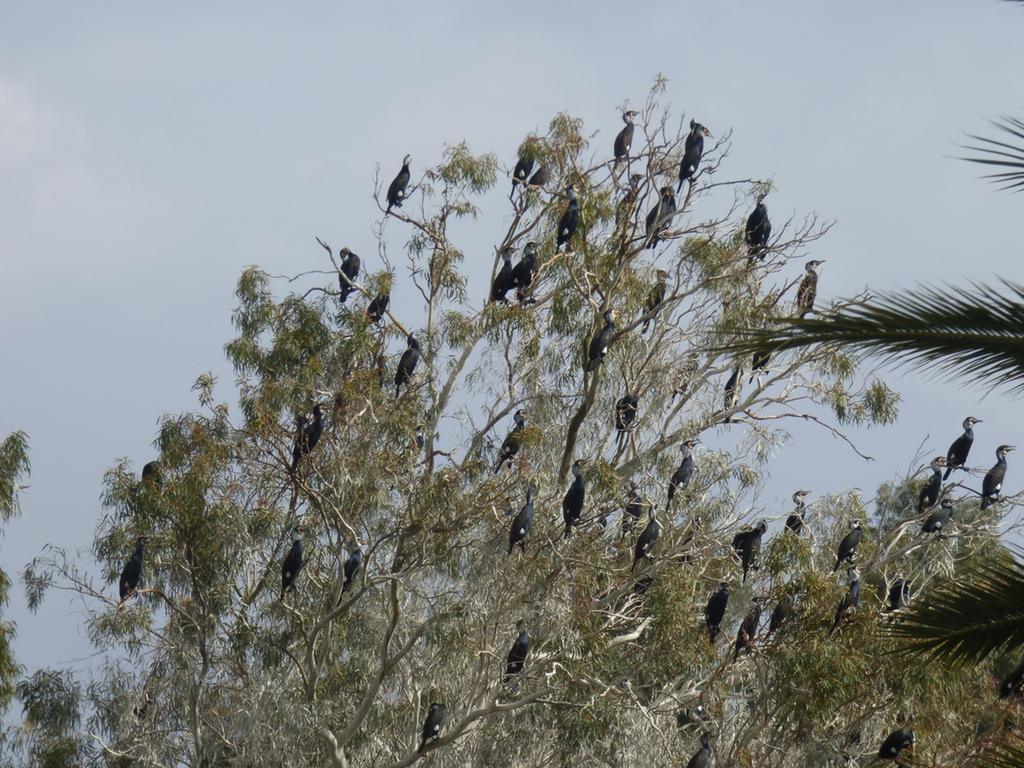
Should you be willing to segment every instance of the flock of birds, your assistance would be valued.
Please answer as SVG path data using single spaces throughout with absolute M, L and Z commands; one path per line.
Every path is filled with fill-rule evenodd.
M 917 513 L 929 513 L 922 524 L 922 532 L 940 534 L 948 526 L 954 510 L 950 499 L 942 498 L 942 484 L 954 470 L 964 469 L 974 440 L 973 427 L 982 421 L 970 416 L 963 421 L 963 434 L 952 443 L 946 456 L 936 457 L 930 464 L 931 474 L 918 495 Z M 710 130 L 692 119 L 679 169 L 677 187 L 660 188 L 658 201 L 645 220 L 646 248 L 657 246 L 677 212 L 675 195 L 695 179 Z M 511 292 L 522 306 L 532 303 L 531 290 L 538 271 L 538 245 L 532 241 L 525 244 L 521 259 L 513 265 L 512 250 L 501 251 L 501 264 L 491 284 L 490 301 L 506 303 Z M 650 556 L 663 531 L 654 506 L 646 502 L 637 484 L 631 481 L 623 510 L 623 532 L 628 533 L 647 515 L 646 525 L 636 538 L 633 550 L 632 571 Z M 861 592 L 855 557 L 863 536 L 863 524 L 855 521 L 837 547 L 833 573 L 847 563 L 848 587 L 836 609 L 831 635 L 860 604 Z M 583 522 L 588 461 L 580 458 L 571 465 L 572 481 L 562 500 L 565 539 Z M 310 418 L 299 414 L 289 470 L 294 479 L 304 458 L 317 447 L 324 429 L 322 406 L 316 404 Z M 772 229 L 762 193 L 745 223 L 744 238 L 750 264 L 765 258 Z M 741 566 L 743 583 L 754 568 L 767 526 L 764 520 L 736 534 L 731 544 Z M 682 442 L 680 463 L 668 479 L 665 509 L 668 513 L 676 497 L 687 490 L 696 471 L 694 454 L 699 438 Z M 609 308 L 603 315 L 604 324 L 589 342 L 583 376 L 598 370 L 616 333 L 616 312 Z M 526 549 L 534 518 L 534 487 L 527 485 L 525 502 L 510 524 L 507 554 Z M 520 451 L 529 413 L 522 408 L 513 414 L 513 426 L 500 446 L 493 469 L 495 475 L 513 464 Z M 551 179 L 550 167 L 523 153 L 512 173 L 512 195 L 519 188 L 543 188 Z M 139 591 L 147 537 L 140 537 L 119 578 L 120 606 Z M 556 228 L 556 251 L 570 248 L 580 221 L 580 204 L 574 186 L 566 186 L 567 206 Z M 712 645 L 716 641 L 729 604 L 729 586 L 723 580 L 708 599 L 704 612 L 705 627 Z M 732 659 L 754 648 L 761 622 L 761 599 L 755 596 L 737 631 Z M 981 510 L 1000 497 L 1011 445 L 998 446 L 997 461 L 984 477 L 981 494 Z M 524 671 L 530 651 L 530 635 L 522 623 L 507 656 L 503 680 L 508 684 Z M 281 600 L 292 590 L 303 567 L 303 546 L 297 531 L 281 566 Z M 415 335 L 409 334 L 394 376 L 395 396 L 411 381 L 422 352 Z M 343 304 L 356 289 L 361 266 L 359 257 L 346 248 L 339 251 L 339 299 Z M 814 309 L 820 260 L 810 260 L 797 293 L 796 315 L 801 318 Z M 640 401 L 629 392 L 614 404 L 614 422 L 620 446 L 636 422 Z M 403 204 L 409 193 L 411 157 L 407 155 L 386 193 L 386 215 Z M 449 715 L 446 705 L 432 702 L 422 728 L 419 752 L 439 738 Z M 659 269 L 644 306 L 647 314 L 640 332 L 645 334 L 666 299 L 668 271 Z M 888 735 L 879 749 L 878 758 L 895 760 L 916 742 L 912 728 L 900 728 Z M 622 113 L 625 125 L 614 140 L 613 169 L 630 157 L 636 111 Z M 794 510 L 786 519 L 783 534 L 800 535 L 805 526 L 807 489 L 793 493 Z M 796 613 L 792 597 L 785 597 L 772 610 L 764 640 L 779 630 Z M 342 596 L 356 580 L 365 557 L 361 548 L 354 544 L 343 566 Z M 888 590 L 888 609 L 897 610 L 910 600 L 910 583 L 900 575 Z M 374 325 L 383 319 L 391 302 L 388 291 L 372 297 L 365 314 Z M 706 768 L 712 760 L 710 734 L 703 732 L 698 752 L 688 761 L 688 768 Z M 1000 686 L 1003 697 L 1024 695 L 1024 663 Z M 160 462 L 152 460 L 142 468 L 142 483 L 161 483 Z M 702 707 L 696 707 L 696 718 L 686 709 L 677 716 L 680 726 L 701 720 Z M 624 202 L 633 205 L 640 176 L 632 176 Z M 738 368 L 726 386 L 726 408 L 737 384 Z M 765 367 L 767 357 L 754 359 L 754 370 Z M 416 441 L 423 448 L 422 431 Z

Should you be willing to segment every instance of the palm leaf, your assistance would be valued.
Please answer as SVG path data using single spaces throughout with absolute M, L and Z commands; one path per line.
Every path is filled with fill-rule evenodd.
M 972 284 L 962 288 L 925 286 L 882 294 L 859 304 L 851 304 L 833 313 L 816 318 L 784 320 L 773 327 L 762 329 L 732 330 L 738 338 L 721 349 L 738 354 L 772 353 L 820 344 L 848 345 L 855 351 L 880 358 L 891 365 L 936 371 L 950 379 L 956 378 L 993 387 L 1005 387 L 1018 394 L 1024 390 L 1024 286 L 1003 280 L 1001 290 L 981 284 Z
M 1018 737 L 1012 737 L 1008 743 L 993 746 L 982 755 L 977 764 L 983 768 L 1024 768 L 1024 741 Z
M 954 666 L 964 666 L 978 663 L 997 650 L 1019 651 L 1024 648 L 1024 565 L 1003 549 L 1003 557 L 994 557 L 950 582 L 926 593 L 904 616 L 902 620 L 886 629 L 893 635 L 906 641 L 902 653 L 935 658 Z
M 968 136 L 978 144 L 963 146 L 963 148 L 977 154 L 959 159 L 991 167 L 997 171 L 983 177 L 999 185 L 1001 189 L 1017 191 L 1024 190 L 1024 121 L 1015 118 L 1004 116 L 1000 120 L 990 121 L 993 126 L 1011 137 L 1008 141 L 974 135 Z

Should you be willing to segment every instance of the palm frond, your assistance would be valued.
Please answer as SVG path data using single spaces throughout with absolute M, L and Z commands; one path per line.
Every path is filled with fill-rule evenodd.
M 1005 388 L 1016 394 L 1024 392 L 1024 286 L 1003 280 L 1001 289 L 981 284 L 946 288 L 923 285 L 910 289 L 882 294 L 861 303 L 848 305 L 833 313 L 816 318 L 786 320 L 766 329 L 733 330 L 737 340 L 723 346 L 721 350 L 741 354 L 789 350 L 820 344 L 848 346 L 854 351 L 881 358 L 890 365 L 936 371 L 947 379 L 957 378 L 993 388 Z
M 1024 650 L 1024 565 L 1006 550 L 1003 556 L 995 557 L 921 597 L 900 621 L 886 629 L 889 633 L 908 642 L 902 648 L 903 653 L 939 659 L 953 666 L 964 666 L 978 663 L 997 650 Z
M 1019 191 L 1024 190 L 1024 121 L 1004 115 L 1000 120 L 990 121 L 991 125 L 1013 138 L 1006 140 L 1000 140 L 969 134 L 969 138 L 978 143 L 974 145 L 966 145 L 962 148 L 977 154 L 960 158 L 964 160 L 1002 170 L 982 176 L 1006 190 Z
M 1007 743 L 999 744 L 988 749 L 980 758 L 976 764 L 981 768 L 1024 768 L 1024 739 L 1017 737 L 1011 737 Z

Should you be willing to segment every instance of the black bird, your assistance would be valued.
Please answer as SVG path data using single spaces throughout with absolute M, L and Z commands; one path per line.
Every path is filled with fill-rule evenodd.
M 748 650 L 752 650 L 754 642 L 756 638 L 761 615 L 760 597 L 754 596 L 752 600 L 752 604 L 750 609 L 742 621 L 737 633 L 734 651 L 734 660 L 738 659 L 739 652 L 744 649 Z
M 523 255 L 512 271 L 512 287 L 516 288 L 518 301 L 522 304 L 526 303 L 528 292 L 532 285 L 537 268 L 536 243 L 530 241 L 524 246 Z
M 568 251 L 572 239 L 576 232 L 578 226 L 580 215 L 580 209 L 573 185 L 569 185 L 566 189 L 566 193 L 568 196 L 568 205 L 559 222 L 557 233 L 556 248 L 556 253 L 564 244 Z
M 792 499 L 795 505 L 795 509 L 787 518 L 785 525 L 786 529 L 798 535 L 800 534 L 804 526 L 805 500 L 810 491 L 804 490 L 799 490 L 793 494 Z
M 720 582 L 717 589 L 710 597 L 705 609 L 705 621 L 711 641 L 713 644 L 720 630 L 720 626 L 725 614 L 729 597 L 729 591 L 725 582 Z
M 624 509 L 622 520 L 622 529 L 623 535 L 630 533 L 636 524 L 641 519 L 647 507 L 636 481 L 631 481 L 626 503 Z
M 682 460 L 670 478 L 667 495 L 666 510 L 670 507 L 677 490 L 685 490 L 688 486 L 695 471 L 695 466 L 693 458 L 693 450 L 700 439 L 692 439 L 684 442 L 681 446 Z
M 423 430 L 423 425 L 417 425 L 415 428 L 414 437 L 417 450 L 417 454 L 424 449 L 426 442 Z
M 522 409 L 518 409 L 514 415 L 514 426 L 507 435 L 499 449 L 497 461 L 493 469 L 496 475 L 506 463 L 510 463 L 520 450 L 522 433 L 525 428 L 527 412 Z
M 655 248 L 666 231 L 670 228 L 672 220 L 676 212 L 676 203 L 675 196 L 670 186 L 665 186 L 660 191 L 661 196 L 658 202 L 647 215 L 646 222 L 645 237 L 647 241 L 646 249 L 651 249 Z
M 407 338 L 407 348 L 402 355 L 395 373 L 394 382 L 396 390 L 396 397 L 399 396 L 401 386 L 409 382 L 417 366 L 420 359 L 420 346 L 418 341 L 412 333 Z
M 813 309 L 817 291 L 818 276 L 815 270 L 817 267 L 824 263 L 824 260 L 811 260 L 806 263 L 805 268 L 806 273 L 800 284 L 797 294 L 797 315 L 801 320 Z
M 390 304 L 390 296 L 389 292 L 382 292 L 372 299 L 368 305 L 366 311 L 366 315 L 370 322 L 376 325 L 382 320 Z
M 526 184 L 533 169 L 535 164 L 535 159 L 531 153 L 522 153 L 519 157 L 513 172 L 512 187 L 512 191 L 510 195 L 514 195 L 517 185 L 522 184 Z
M 286 593 L 294 589 L 294 582 L 303 565 L 303 549 L 301 541 L 295 537 L 290 548 L 282 563 L 282 584 L 281 599 L 283 599 Z
M 773 634 L 780 630 L 793 614 L 793 599 L 792 595 L 785 595 L 777 604 L 770 617 L 768 629 L 765 636 L 765 640 Z
M 844 561 L 848 561 L 852 563 L 852 559 L 862 539 L 863 533 L 861 522 L 853 522 L 851 529 L 840 542 L 837 552 L 837 557 L 833 572 L 835 572 Z
M 712 136 L 710 131 L 702 125 L 691 119 L 690 124 L 690 132 L 685 139 L 684 148 L 684 154 L 680 166 L 677 192 L 681 191 L 683 183 L 688 179 L 692 180 L 695 175 L 702 157 L 704 146 L 704 138 Z
M 508 654 L 505 674 L 504 679 L 506 683 L 514 676 L 522 672 L 529 652 L 529 647 L 530 639 L 527 629 L 521 629 Z
M 745 241 L 748 251 L 748 263 L 752 264 L 755 259 L 763 260 L 767 250 L 767 244 L 771 234 L 771 225 L 764 202 L 766 193 L 760 193 L 754 210 L 748 217 L 745 228 Z
M 948 524 L 954 513 L 952 502 L 945 498 L 941 503 L 940 508 L 929 515 L 922 525 L 922 533 L 926 534 L 931 533 L 941 533 Z
M 347 248 L 342 248 L 339 254 L 342 258 L 338 276 L 340 292 L 339 299 L 341 303 L 345 303 L 349 295 L 356 290 L 355 282 L 358 278 L 360 270 L 361 262 L 360 257 Z
M 588 350 L 588 361 L 585 369 L 587 373 L 595 371 L 600 365 L 607 353 L 609 344 L 616 331 L 616 327 L 614 322 L 616 314 L 612 308 L 604 313 L 605 326 L 591 339 Z
M 447 719 L 447 709 L 444 704 L 436 703 L 432 703 L 429 708 L 427 716 L 422 729 L 422 739 L 418 751 L 422 753 L 429 743 L 439 738 L 440 733 Z
M 506 300 L 506 294 L 515 287 L 515 280 L 511 261 L 512 257 L 512 250 L 509 248 L 503 248 L 500 254 L 502 262 L 501 266 L 496 274 L 492 283 L 490 298 L 492 302 Z
M 358 545 L 354 545 L 353 549 L 346 560 L 343 566 L 343 574 L 344 578 L 342 590 L 342 593 L 346 592 L 351 586 L 361 566 L 363 559 L 363 552 Z
M 526 501 L 524 505 L 514 518 L 510 528 L 508 554 L 510 555 L 515 545 L 519 545 L 525 552 L 525 539 L 529 534 L 533 519 L 534 514 L 533 495 L 533 491 L 532 487 L 527 487 Z
M 657 280 L 655 284 L 649 292 L 645 300 L 645 313 L 649 314 L 655 311 L 664 300 L 667 290 L 667 281 L 669 274 L 665 269 L 658 269 L 656 272 Z M 646 333 L 654 317 L 645 320 L 641 329 L 641 334 Z
M 1003 680 L 1000 686 L 1000 698 L 1021 697 L 1024 693 L 1024 661 L 1010 675 Z
M 297 433 L 295 443 L 293 447 L 291 470 L 293 474 L 297 471 L 301 459 L 312 451 L 318 443 L 323 431 L 323 417 L 321 405 L 318 403 L 313 406 L 313 422 L 307 422 L 304 416 L 297 417 Z
M 634 119 L 637 113 L 631 110 L 623 112 L 622 118 L 625 125 L 615 138 L 613 152 L 614 150 L 614 165 L 617 167 L 622 160 L 628 158 L 634 134 Z
M 648 507 L 648 524 L 638 538 L 636 542 L 634 553 L 634 558 L 631 570 L 635 570 L 640 560 L 649 556 L 652 549 L 662 533 L 662 527 L 659 522 L 655 519 L 655 511 L 653 507 Z
M 1009 452 L 1015 450 L 1014 446 L 1002 445 L 997 448 L 997 462 L 988 472 L 983 479 L 981 509 L 985 509 L 999 497 L 1007 468 L 1007 456 Z
M 932 474 L 922 487 L 919 493 L 917 507 L 918 515 L 934 506 L 937 503 L 942 483 L 942 470 L 946 462 L 945 458 L 940 456 L 933 459 L 930 465 Z
M 704 719 L 704 710 L 702 706 L 698 704 L 693 710 L 686 708 L 677 712 L 676 717 L 677 728 L 682 731 L 691 725 L 699 723 Z
M 387 191 L 387 201 L 388 203 L 386 213 L 390 213 L 391 207 L 401 207 L 406 197 L 408 184 L 410 180 L 410 171 L 409 167 L 411 160 L 411 155 L 406 155 L 403 161 L 402 167 L 400 171 L 391 183 Z
M 887 610 L 891 611 L 898 610 L 905 606 L 911 599 L 910 584 L 901 574 L 897 574 L 896 578 L 889 587 L 887 596 L 888 600 L 888 606 Z
M 141 472 L 141 481 L 144 483 L 150 482 L 159 487 L 162 485 L 162 479 L 161 466 L 159 460 L 153 460 L 144 465 Z
M 739 382 L 741 370 L 741 366 L 737 365 L 727 381 L 724 388 L 723 410 L 729 411 L 736 407 L 739 397 Z M 731 421 L 728 416 L 725 421 Z
M 710 764 L 711 752 L 708 734 L 704 733 L 701 737 L 701 747 L 691 758 L 687 764 L 687 768 L 707 768 Z
M 856 567 L 851 567 L 848 572 L 849 578 L 848 590 L 844 595 L 837 607 L 833 624 L 829 633 L 830 637 L 835 632 L 844 618 L 853 610 L 859 607 L 861 595 L 860 577 Z
M 762 372 L 770 361 L 771 357 L 770 353 L 764 352 L 754 352 L 752 358 L 752 364 L 751 375 L 748 380 L 748 384 L 753 382 L 760 372 Z
M 122 570 L 119 581 L 119 596 L 121 604 L 136 593 L 140 580 L 145 548 L 146 538 L 141 536 L 137 541 L 134 551 Z
M 636 420 L 638 412 L 638 398 L 635 394 L 628 392 L 617 400 L 614 409 L 614 421 L 617 432 L 617 442 L 620 449 L 624 446 Z
M 737 533 L 732 542 L 733 548 L 740 557 L 743 570 L 743 582 L 744 584 L 750 567 L 756 568 L 756 557 L 760 548 L 762 537 L 767 527 L 765 521 L 761 520 L 753 528 Z
M 908 728 L 901 728 L 891 733 L 883 742 L 878 752 L 878 758 L 884 760 L 897 760 L 904 749 L 913 749 L 915 742 L 915 735 L 912 729 Z
M 530 178 L 528 184 L 529 187 L 543 187 L 550 181 L 550 170 L 547 164 L 541 163 L 540 165 Z
M 565 524 L 565 539 L 571 535 L 573 526 L 577 525 L 581 517 L 585 499 L 585 491 L 586 481 L 583 471 L 587 463 L 586 459 L 578 459 L 572 464 L 571 471 L 574 479 L 563 499 L 562 506 L 563 517 Z
M 965 465 L 974 439 L 973 426 L 978 423 L 982 423 L 981 420 L 968 416 L 962 423 L 964 433 L 952 443 L 948 451 L 946 461 L 946 470 L 942 480 L 948 479 L 954 469 L 963 469 Z

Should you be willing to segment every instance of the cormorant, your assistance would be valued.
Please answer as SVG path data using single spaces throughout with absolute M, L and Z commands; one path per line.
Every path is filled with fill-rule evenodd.
M 123 604 L 127 599 L 135 594 L 140 581 L 146 541 L 146 537 L 138 537 L 134 551 L 122 570 L 119 581 L 119 591 L 120 603 Z
M 510 527 L 509 540 L 508 555 L 510 555 L 515 545 L 519 545 L 525 552 L 525 540 L 529 533 L 532 523 L 534 513 L 533 496 L 533 491 L 532 487 L 527 487 L 526 500 L 524 505 L 514 518 Z
M 657 279 L 655 284 L 649 292 L 645 300 L 645 313 L 649 314 L 655 311 L 664 300 L 667 290 L 667 281 L 669 274 L 667 270 L 657 268 L 656 273 Z M 654 317 L 650 317 L 645 320 L 641 329 L 641 334 L 646 333 Z
M 535 164 L 535 159 L 532 154 L 525 153 L 520 155 L 513 172 L 512 189 L 510 196 L 514 195 L 516 188 L 518 184 L 526 184 L 533 169 Z
M 795 509 L 787 518 L 785 525 L 786 529 L 798 535 L 800 534 L 804 526 L 805 500 L 810 491 L 804 490 L 799 490 L 793 494 L 792 499 L 795 505 Z
M 942 532 L 952 518 L 954 511 L 951 500 L 945 499 L 941 503 L 940 508 L 929 515 L 922 525 L 922 533 L 926 534 L 931 533 Z
M 609 344 L 616 331 L 616 327 L 614 322 L 616 314 L 612 308 L 604 312 L 605 325 L 590 341 L 588 352 L 588 361 L 585 369 L 587 373 L 595 371 L 600 365 L 607 353 Z
M 776 605 L 770 617 L 768 629 L 765 636 L 765 640 L 780 629 L 786 623 L 793 613 L 793 599 L 792 595 L 785 595 Z
M 638 411 L 638 397 L 634 394 L 628 392 L 616 401 L 614 412 L 614 420 L 617 433 L 617 443 L 620 448 L 624 446 L 636 420 Z
M 635 481 L 631 481 L 626 503 L 624 509 L 622 520 L 622 527 L 623 535 L 629 534 L 643 515 L 647 507 L 640 492 L 639 487 Z
M 848 561 L 852 563 L 852 559 L 861 541 L 863 534 L 862 524 L 857 521 L 852 524 L 851 529 L 840 542 L 837 552 L 837 557 L 833 572 L 835 572 L 844 561 Z
M 662 533 L 662 528 L 659 522 L 655 518 L 655 511 L 653 507 L 648 507 L 648 524 L 638 538 L 635 545 L 634 558 L 631 570 L 635 570 L 640 560 L 649 556 L 652 549 Z
M 1005 476 L 1007 465 L 1006 459 L 1009 452 L 1015 450 L 1015 446 L 1001 445 L 996 450 L 997 462 L 984 477 L 982 485 L 982 491 L 981 510 L 986 509 L 994 501 L 998 499 Z
M 144 465 L 141 472 L 141 481 L 144 483 L 151 482 L 159 488 L 162 484 L 162 477 L 160 460 L 153 460 Z
M 613 151 L 614 151 L 614 164 L 616 168 L 622 160 L 628 158 L 634 133 L 634 119 L 637 113 L 631 110 L 623 112 L 622 119 L 625 125 L 615 138 Z
M 387 207 L 386 214 L 390 213 L 391 207 L 402 207 L 402 204 L 406 197 L 408 184 L 410 180 L 410 171 L 409 167 L 411 160 L 411 155 L 406 155 L 403 161 L 402 167 L 400 171 L 391 183 L 387 191 Z
M 423 425 L 416 425 L 414 432 L 414 438 L 417 449 L 417 453 L 423 450 L 426 444 L 425 435 L 423 431 Z
M 755 560 L 761 544 L 761 539 L 767 527 L 765 521 L 761 520 L 751 529 L 737 533 L 732 542 L 732 546 L 740 558 L 743 570 L 743 582 L 744 584 L 750 567 L 757 568 Z
M 359 275 L 361 263 L 360 257 L 347 248 L 342 248 L 339 254 L 342 258 L 338 276 L 340 292 L 339 301 L 345 303 L 349 295 L 356 290 L 355 282 Z
M 294 582 L 303 565 L 303 549 L 301 541 L 296 537 L 293 541 L 290 550 L 283 560 L 282 565 L 282 584 L 281 599 L 283 599 L 286 593 L 294 589 Z
M 532 285 L 537 267 L 536 243 L 531 241 L 526 243 L 523 250 L 523 255 L 512 271 L 512 284 L 517 290 L 517 297 L 521 305 L 525 304 L 528 296 L 528 292 Z
M 915 735 L 912 729 L 908 728 L 901 728 L 891 733 L 883 742 L 878 752 L 878 758 L 884 760 L 897 760 L 904 749 L 913 749 L 915 742 Z
M 1021 697 L 1024 693 L 1024 661 L 1012 673 L 1003 680 L 1000 686 L 1000 698 Z
M 759 372 L 763 371 L 770 361 L 771 357 L 770 353 L 766 352 L 754 352 L 752 356 L 752 364 L 751 375 L 748 380 L 748 384 L 753 382 Z
M 709 737 L 707 733 L 701 735 L 701 747 L 691 758 L 687 764 L 687 768 L 706 768 L 710 765 L 711 753 Z
M 909 601 L 911 597 L 910 584 L 901 574 L 897 574 L 896 578 L 889 587 L 887 596 L 888 600 L 888 610 L 892 611 L 898 610 L 906 605 Z
M 580 215 L 580 208 L 573 185 L 566 186 L 566 193 L 568 196 L 568 205 L 560 220 L 558 225 L 556 245 L 556 253 L 564 244 L 568 252 L 572 239 L 576 232 L 578 226 Z
M 698 704 L 693 710 L 686 708 L 677 712 L 676 717 L 677 728 L 681 731 L 691 725 L 700 723 L 704 718 L 704 710 L 702 706 Z
M 617 229 L 630 215 L 639 192 L 639 187 L 644 178 L 642 174 L 631 174 L 629 181 L 629 185 L 625 193 L 619 201 L 616 208 L 616 225 Z
M 830 636 L 834 633 L 848 613 L 860 606 L 861 593 L 860 577 L 856 567 L 851 566 L 848 571 L 849 581 L 848 589 L 837 607 L 833 624 L 829 633 Z
M 412 333 L 407 338 L 407 348 L 402 355 L 395 373 L 394 382 L 396 390 L 396 397 L 399 396 L 401 386 L 410 380 L 418 364 L 420 357 L 420 346 L 418 341 Z
M 540 165 L 530 178 L 528 183 L 528 187 L 539 187 L 543 188 L 550 180 L 550 170 L 547 164 L 541 163 Z
M 586 482 L 583 471 L 587 463 L 586 459 L 578 459 L 572 464 L 571 471 L 574 479 L 563 499 L 562 506 L 563 517 L 565 524 L 565 539 L 570 536 L 574 525 L 578 524 L 581 517 L 585 499 L 585 488 Z
M 515 278 L 513 272 L 513 267 L 511 262 L 512 256 L 512 250 L 509 248 L 503 248 L 500 254 L 502 262 L 501 266 L 495 276 L 492 285 L 490 299 L 493 302 L 506 300 L 506 294 L 515 287 Z
M 382 292 L 372 299 L 368 305 L 366 311 L 366 315 L 370 322 L 376 325 L 382 320 L 390 304 L 390 296 L 389 292 Z
M 688 486 L 695 471 L 695 466 L 693 458 L 693 451 L 700 438 L 685 441 L 681 446 L 682 460 L 670 478 L 667 495 L 666 510 L 670 507 L 677 490 L 685 490 Z
M 297 471 L 301 459 L 312 451 L 318 443 L 323 431 L 323 418 L 321 405 L 318 403 L 313 406 L 313 422 L 307 422 L 304 416 L 297 417 L 297 433 L 295 443 L 293 447 L 291 470 L 293 474 Z
M 937 503 L 942 483 L 942 471 L 946 461 L 944 457 L 939 456 L 933 459 L 930 465 L 932 474 L 922 487 L 919 493 L 917 507 L 918 515 L 934 506 Z
M 506 683 L 514 676 L 522 672 L 529 650 L 530 637 L 527 630 L 522 627 L 508 654 L 505 674 L 504 679 Z
M 439 738 L 440 733 L 447 719 L 447 710 L 446 705 L 434 702 L 430 705 L 427 716 L 422 729 L 422 739 L 418 751 L 422 753 L 429 743 Z
M 507 435 L 499 449 L 498 456 L 494 469 L 496 475 L 506 463 L 510 463 L 514 457 L 518 454 L 521 446 L 521 432 L 525 429 L 527 412 L 523 409 L 519 409 L 513 414 L 514 426 Z
M 710 597 L 705 609 L 705 621 L 711 641 L 713 644 L 720 630 L 720 626 L 725 614 L 729 597 L 729 591 L 725 582 L 720 582 L 717 589 Z
M 677 192 L 681 191 L 683 183 L 688 179 L 692 180 L 695 175 L 702 157 L 704 146 L 704 138 L 712 136 L 710 131 L 704 126 L 691 119 L 690 124 L 690 132 L 685 139 L 684 148 L 684 154 L 680 166 Z
M 676 203 L 675 196 L 669 185 L 660 190 L 661 197 L 658 202 L 647 215 L 646 220 L 645 238 L 647 239 L 646 249 L 654 249 L 660 241 L 661 236 L 670 228 L 672 220 L 676 212 Z
M 730 411 L 737 405 L 739 398 L 739 382 L 741 370 L 741 366 L 737 365 L 727 381 L 724 388 L 723 411 Z M 727 416 L 725 420 L 727 422 L 731 421 L 731 418 Z
M 813 309 L 817 291 L 818 276 L 815 270 L 817 267 L 824 263 L 824 260 L 811 260 L 806 263 L 805 268 L 806 273 L 800 284 L 797 294 L 797 315 L 801 320 Z
M 764 260 L 767 250 L 767 245 L 771 232 L 771 225 L 764 202 L 766 193 L 760 193 L 757 198 L 757 203 L 754 210 L 747 219 L 745 229 L 745 240 L 748 250 L 748 263 L 752 264 L 755 259 Z
M 952 443 L 948 451 L 946 461 L 946 470 L 942 480 L 948 479 L 954 469 L 963 469 L 965 465 L 974 439 L 973 426 L 978 423 L 982 423 L 981 420 L 968 416 L 962 423 L 964 433 Z
M 342 593 L 346 592 L 351 586 L 361 566 L 363 559 L 363 550 L 356 544 L 343 565 L 343 574 L 344 578 L 342 590 Z
M 761 610 L 760 599 L 757 595 L 752 598 L 752 604 L 750 609 L 742 621 L 737 633 L 736 641 L 734 651 L 734 660 L 738 659 L 739 652 L 744 649 L 751 650 L 754 642 L 756 638 L 761 615 Z

